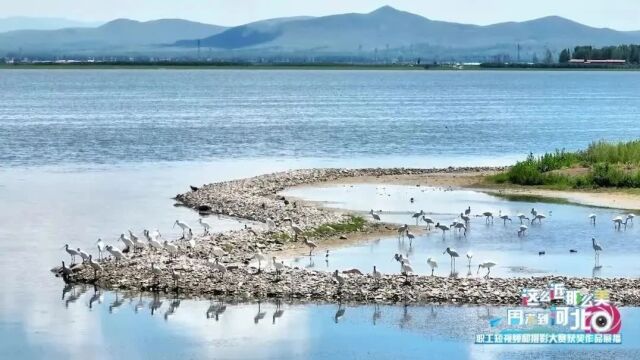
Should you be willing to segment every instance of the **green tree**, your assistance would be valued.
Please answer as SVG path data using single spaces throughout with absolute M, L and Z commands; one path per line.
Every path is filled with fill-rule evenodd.
M 561 63 L 568 63 L 571 58 L 571 54 L 569 49 L 564 49 L 560 52 L 558 62 Z
M 546 49 L 544 60 L 544 63 L 547 64 L 552 64 L 553 62 L 553 56 L 552 52 L 548 49 Z

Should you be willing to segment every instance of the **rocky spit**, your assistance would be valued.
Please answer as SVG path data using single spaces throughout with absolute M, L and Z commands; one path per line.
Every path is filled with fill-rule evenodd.
M 292 186 L 306 185 L 362 176 L 374 177 L 447 173 L 491 172 L 501 169 L 484 167 L 439 169 L 316 169 L 281 172 L 244 179 L 208 184 L 176 197 L 177 202 L 201 212 L 226 215 L 264 223 L 269 218 L 279 225 L 274 231 L 262 226 L 195 237 L 196 245 L 192 248 L 182 241 L 176 240 L 179 250 L 174 256 L 163 250 L 156 251 L 149 249 L 127 254 L 126 258 L 117 262 L 111 258 L 100 262 L 102 270 L 96 272 L 87 264 L 75 267 L 72 275 L 65 277 L 65 281 L 76 283 L 91 283 L 106 289 L 138 291 L 177 292 L 186 297 L 214 297 L 237 301 L 250 301 L 262 299 L 285 299 L 318 302 L 379 303 L 513 305 L 518 304 L 522 288 L 543 288 L 551 281 L 564 283 L 568 288 L 585 289 L 609 289 L 612 299 L 621 305 L 640 305 L 640 280 L 623 278 L 613 279 L 550 277 L 510 278 L 476 278 L 429 276 L 405 276 L 398 274 L 386 274 L 376 280 L 370 274 L 373 269 L 360 269 L 364 275 L 340 273 L 341 283 L 332 273 L 301 268 L 284 268 L 277 274 L 271 259 L 281 257 L 284 249 L 307 249 L 284 219 L 290 219 L 303 230 L 315 235 L 311 240 L 321 245 L 326 240 L 338 241 L 353 236 L 363 237 L 395 232 L 394 227 L 387 224 L 367 222 L 349 232 L 334 231 L 317 233 L 312 230 L 325 225 L 349 222 L 354 214 L 325 208 L 313 204 L 284 198 L 277 193 Z M 262 262 L 260 272 L 254 256 L 259 251 L 269 260 Z M 215 269 L 213 258 L 224 266 L 224 272 Z M 152 262 L 157 271 L 152 273 Z

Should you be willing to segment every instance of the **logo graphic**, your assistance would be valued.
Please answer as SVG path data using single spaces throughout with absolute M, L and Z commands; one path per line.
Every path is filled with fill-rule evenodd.
M 611 303 L 608 291 L 599 289 L 592 292 L 581 290 L 567 289 L 562 283 L 551 283 L 544 289 L 522 289 L 521 294 L 520 308 L 512 308 L 507 310 L 506 322 L 502 317 L 493 317 L 489 319 L 489 327 L 493 333 L 476 335 L 476 344 L 620 344 L 622 322 L 619 310 Z

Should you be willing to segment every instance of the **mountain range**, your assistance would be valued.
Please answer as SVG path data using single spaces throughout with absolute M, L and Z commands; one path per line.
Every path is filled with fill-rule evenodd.
M 176 19 L 167 19 L 145 22 L 122 19 L 115 20 L 95 28 L 69 28 L 57 30 L 20 30 L 0 34 L 0 54 L 21 49 L 24 53 L 109 54 L 141 53 L 192 54 L 196 48 L 206 49 L 208 53 L 224 57 L 243 57 L 295 55 L 300 56 L 411 56 L 466 58 L 484 58 L 498 54 L 527 57 L 537 54 L 541 56 L 548 50 L 556 52 L 563 48 L 579 45 L 592 45 L 597 46 L 640 43 L 640 31 L 618 31 L 606 28 L 595 28 L 560 17 L 552 16 L 521 22 L 509 22 L 483 26 L 433 20 L 385 6 L 366 14 L 352 13 L 318 17 L 291 17 L 265 20 L 228 28 Z

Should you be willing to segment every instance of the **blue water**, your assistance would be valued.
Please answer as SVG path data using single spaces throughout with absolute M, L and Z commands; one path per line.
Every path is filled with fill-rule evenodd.
M 257 326 L 252 322 L 255 305 L 230 306 L 218 322 L 204 317 L 209 300 L 183 300 L 173 315 L 163 320 L 171 300 L 165 300 L 155 316 L 149 316 L 148 298 L 143 298 L 146 312 L 133 312 L 136 299 L 108 312 L 116 294 L 105 291 L 103 303 L 87 307 L 94 290 L 88 289 L 66 308 L 70 293 L 61 301 L 62 284 L 47 271 L 67 256 L 60 248 L 65 243 L 92 251 L 98 236 L 110 242 L 127 229 L 158 228 L 169 237 L 178 235 L 171 225 L 177 217 L 195 224 L 196 214 L 174 205 L 171 197 L 193 185 L 295 168 L 326 166 L 430 166 L 508 164 L 528 154 L 561 148 L 576 149 L 598 139 L 628 139 L 640 137 L 637 118 L 640 108 L 640 74 L 632 72 L 429 72 L 355 71 L 27 70 L 1 70 L 0 79 L 0 271 L 3 275 L 0 309 L 0 358 L 207 358 L 420 358 L 428 354 L 451 358 L 522 358 L 586 356 L 638 357 L 633 340 L 620 347 L 486 347 L 471 345 L 470 314 L 484 309 L 434 307 L 441 321 L 430 320 L 431 308 L 410 307 L 411 322 L 402 328 L 399 323 L 404 307 L 385 307 L 380 325 L 371 326 L 372 307 L 348 307 L 341 323 L 333 323 L 334 305 L 285 305 L 285 314 L 274 327 L 267 320 Z M 624 338 L 638 336 L 638 308 L 625 308 Z M 634 229 L 602 240 L 614 243 L 624 236 L 624 248 L 631 254 L 637 253 Z M 620 269 L 604 247 L 602 276 L 611 276 Z M 244 226 L 235 219 L 213 218 L 218 231 Z M 500 243 L 510 249 L 506 229 L 490 255 L 498 253 Z M 421 243 L 443 241 L 436 232 Z M 535 244 L 543 233 L 531 232 L 529 241 Z M 470 233 L 483 241 L 482 228 Z M 557 226 L 554 218 L 539 229 Z M 588 244 L 575 243 L 586 248 L 577 255 L 587 256 Z M 590 264 L 584 263 L 579 272 L 587 274 Z M 444 240 L 460 247 L 459 239 Z M 502 208 L 521 207 L 498 202 Z M 546 243 L 549 250 L 565 248 Z M 454 212 L 443 209 L 445 219 Z M 270 315 L 274 304 L 265 304 Z
M 5 166 L 74 163 L 114 164 L 126 162 L 185 161 L 233 157 L 342 158 L 365 157 L 369 158 L 454 156 L 462 158 L 522 156 L 530 151 L 539 152 L 561 148 L 576 149 L 599 139 L 627 139 L 640 137 L 640 130 L 637 126 L 637 110 L 640 106 L 640 72 L 515 72 L 313 71 L 271 70 L 267 71 L 127 70 L 0 70 L 0 163 Z

